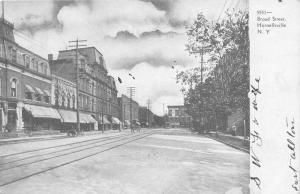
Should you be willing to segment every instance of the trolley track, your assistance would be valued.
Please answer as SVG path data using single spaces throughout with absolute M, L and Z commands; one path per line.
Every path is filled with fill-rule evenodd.
M 58 140 L 60 139 L 71 138 L 67 136 L 57 136 L 59 137 L 55 137 L 41 138 L 28 139 L 16 140 L 10 140 L 2 141 L 0 142 L 0 146 L 15 144 L 25 143 L 30 142 L 42 141 L 47 140 Z
M 126 140 L 126 137 L 120 139 L 118 139 L 114 141 L 100 144 L 101 145 L 93 145 L 89 147 L 81 149 L 80 149 L 66 153 L 60 154 L 55 156 L 56 152 L 52 152 L 48 154 L 44 154 L 45 156 L 49 156 L 45 158 L 32 161 L 31 162 L 23 163 L 15 165 L 5 168 L 0 168 L 0 172 L 6 171 L 12 169 L 24 166 L 28 166 L 28 165 L 45 161 L 56 158 L 62 157 L 73 154 L 84 151 L 99 147 L 113 143 L 118 142 L 121 140 Z M 30 157 L 33 158 L 37 157 L 40 155 L 38 155 Z M 78 146 L 76 148 L 80 147 L 82 146 Z M 52 156 L 50 155 L 54 154 L 54 156 Z M 25 160 L 21 160 L 19 161 L 23 161 Z M 95 144 L 97 143 L 92 143 Z M 115 137 L 114 139 L 116 139 Z M 73 149 L 75 149 L 74 147 Z
M 52 165 L 48 166 L 46 169 L 38 170 L 37 172 L 33 172 L 26 175 L 17 177 L 12 179 L 5 182 L 0 183 L 0 187 L 15 183 L 22 180 L 41 174 L 57 168 L 71 164 L 96 155 L 113 149 L 124 145 L 129 143 L 149 136 L 153 134 L 155 134 L 155 132 L 150 132 L 146 133 L 142 133 L 137 135 L 132 135 L 129 137 L 121 138 L 117 140 L 103 144 L 95 146 L 93 146 L 72 152 L 68 153 L 70 155 L 86 150 L 90 150 L 96 148 L 100 148 L 111 144 L 112 145 L 99 151 L 95 150 L 93 153 L 78 157 L 74 158 L 75 159 L 68 160 L 65 162 L 60 163 L 62 164 Z M 52 157 L 38 161 L 34 161 L 30 163 L 22 164 L 13 166 L 9 169 L 5 169 L 5 171 L 10 171 L 11 169 L 15 169 L 23 167 L 28 167 L 32 164 L 36 164 L 44 161 L 48 161 L 59 156 L 55 156 L 56 157 Z M 60 155 L 60 157 L 64 156 L 67 154 L 63 154 L 63 155 Z M 1 170 L 0 173 L 2 173 Z M 3 175 L 0 176 L 3 177 Z
M 3 158 L 13 156 L 19 155 L 23 154 L 28 153 L 39 151 L 51 149 L 56 148 L 67 146 L 68 146 L 81 143 L 93 141 L 102 139 L 106 139 L 112 137 L 116 137 L 121 136 L 123 135 L 112 135 L 114 136 L 109 136 L 105 137 L 95 138 L 81 141 L 77 141 L 75 142 L 69 143 L 53 146 L 42 148 L 30 150 L 22 151 L 23 152 L 18 152 L 10 154 L 0 155 L 0 158 Z
M 5 165 L 22 161 L 27 160 L 33 158 L 55 154 L 66 151 L 78 148 L 81 148 L 90 145 L 92 145 L 118 138 L 130 136 L 131 135 L 116 135 L 118 136 L 113 136 L 100 138 L 89 140 L 90 141 L 75 142 L 73 143 L 56 146 L 40 149 L 33 151 L 19 152 L 18 154 L 14 154 L 13 156 L 20 155 L 26 155 L 27 153 L 38 152 L 55 148 L 59 148 L 69 146 L 75 145 L 77 146 L 72 147 L 58 150 L 55 150 L 51 152 L 49 152 L 38 154 L 27 156 L 15 159 L 16 160 L 9 160 L 8 162 L 0 163 L 0 173 L 2 170 L 1 166 Z M 82 142 L 87 144 L 83 144 L 82 146 Z M 79 145 L 76 144 L 81 144 Z M 6 158 L 8 157 L 7 155 Z M 89 142 L 87 143 L 85 142 Z M 12 156 L 11 154 L 10 156 Z

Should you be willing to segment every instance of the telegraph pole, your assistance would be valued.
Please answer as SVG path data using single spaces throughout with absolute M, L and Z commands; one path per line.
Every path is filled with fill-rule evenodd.
M 68 47 L 74 48 L 75 46 L 76 56 L 76 60 L 75 58 L 76 62 L 76 102 L 77 110 L 76 108 L 77 120 L 77 126 L 76 131 L 77 129 L 77 135 L 80 131 L 80 120 L 79 103 L 79 72 L 78 55 L 78 51 L 79 47 L 83 47 L 87 45 L 79 45 L 80 42 L 85 42 L 88 40 L 78 40 L 78 38 L 74 41 L 69 41 L 69 43 L 75 43 L 75 45 L 71 45 Z
M 132 99 L 135 93 L 135 89 L 137 88 L 133 87 L 128 87 L 127 89 L 129 93 L 130 99 L 130 124 L 131 132 L 135 132 L 134 131 L 132 127 Z
M 202 124 L 203 122 L 203 97 L 202 93 L 203 87 L 203 71 L 204 59 L 203 61 L 204 54 L 205 52 L 209 52 L 211 50 L 210 47 L 211 46 L 204 46 L 206 47 L 201 46 L 201 48 L 199 52 L 200 52 L 201 61 L 200 62 L 200 85 L 201 83 L 200 92 L 200 105 L 199 109 L 200 119 L 200 126 L 202 131 L 203 127 Z
M 148 128 L 150 128 L 150 118 L 149 120 L 150 111 L 151 101 L 149 98 L 147 101 L 147 116 Z

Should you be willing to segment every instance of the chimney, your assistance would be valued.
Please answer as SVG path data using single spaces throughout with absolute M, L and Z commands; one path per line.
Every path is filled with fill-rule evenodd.
M 48 60 L 50 67 L 52 65 L 53 59 L 53 54 L 48 54 Z
M 48 54 L 48 61 L 50 61 L 48 62 L 53 61 L 53 54 Z

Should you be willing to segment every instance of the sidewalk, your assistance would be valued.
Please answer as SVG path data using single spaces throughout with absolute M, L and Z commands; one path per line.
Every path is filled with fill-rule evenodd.
M 47 135 L 29 136 L 22 136 L 10 138 L 1 137 L 0 140 L 0 145 L 2 144 L 14 142 L 18 142 L 35 141 L 41 140 L 58 139 L 69 138 L 66 133 L 61 133 L 57 134 Z M 102 132 L 103 131 L 85 131 L 81 133 L 83 134 L 79 136 L 86 136 L 93 135 L 104 134 L 119 133 L 125 132 L 128 130 L 123 130 L 120 132 L 118 131 L 120 130 L 105 130 L 103 134 Z
M 242 136 L 232 136 L 232 135 L 219 132 L 218 133 L 214 132 L 209 132 L 206 136 L 220 142 L 232 147 L 233 147 L 242 151 L 249 153 L 249 149 L 250 143 L 249 139 L 244 140 L 244 137 Z

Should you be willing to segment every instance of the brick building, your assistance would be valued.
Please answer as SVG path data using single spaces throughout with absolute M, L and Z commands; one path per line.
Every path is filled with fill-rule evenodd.
M 130 104 L 132 104 L 131 107 L 132 105 L 132 123 L 138 123 L 139 125 L 139 104 L 135 101 L 133 99 L 131 103 L 130 102 L 130 98 L 125 95 L 120 96 L 122 97 L 118 97 L 118 99 L 120 110 L 120 118 L 123 124 L 123 126 L 127 126 L 126 127 L 130 126 L 131 121 L 130 118 Z
M 111 128 L 115 125 L 120 125 L 119 114 L 119 108 L 117 98 L 117 91 L 114 78 L 108 75 L 108 73 L 103 56 L 95 47 L 88 47 L 79 49 L 78 57 L 79 71 L 79 108 L 82 114 L 95 118 L 95 122 L 89 119 L 94 129 L 106 129 Z M 65 79 L 71 82 L 76 82 L 76 52 L 73 48 L 72 50 L 64 50 L 59 52 L 57 60 L 53 60 L 52 54 L 48 56 L 51 68 L 52 74 Z
M 173 106 L 168 106 L 168 121 L 170 126 L 173 127 L 190 127 L 192 124 L 192 120 L 191 116 L 189 116 L 186 112 L 186 108 L 182 105 L 175 105 Z
M 154 115 L 151 110 L 150 110 L 146 107 L 141 106 L 140 108 L 139 106 L 139 120 L 142 126 L 145 126 L 150 127 L 154 125 Z
M 15 41 L 14 34 L 14 25 L 2 18 L 1 17 L 0 26 L 0 98 L 1 102 L 0 113 L 0 131 L 4 132 L 21 133 L 27 128 L 35 129 L 51 129 L 55 128 L 55 124 L 60 121 L 59 115 L 57 111 L 51 107 L 51 82 L 52 84 L 48 61 L 42 57 L 21 46 Z

